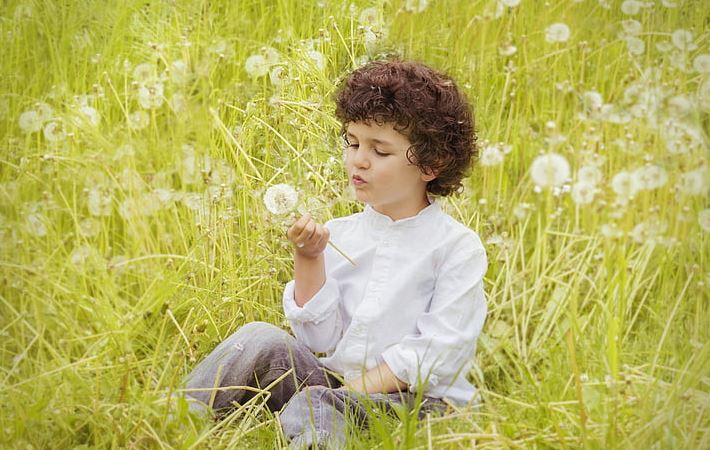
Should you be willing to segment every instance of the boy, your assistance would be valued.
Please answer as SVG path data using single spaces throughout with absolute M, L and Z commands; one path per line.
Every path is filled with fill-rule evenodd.
M 393 60 L 369 63 L 349 74 L 336 94 L 336 115 L 341 123 L 345 145 L 345 166 L 357 199 L 365 204 L 365 211 L 318 225 L 308 214 L 295 221 L 286 234 L 294 246 L 294 279 L 286 285 L 282 300 L 296 338 L 265 322 L 247 324 L 218 346 L 190 375 L 187 384 L 189 395 L 218 410 L 253 398 L 253 392 L 241 389 L 208 389 L 216 387 L 241 386 L 269 386 L 268 408 L 280 411 L 281 425 L 293 448 L 309 445 L 344 445 L 346 412 L 365 422 L 365 398 L 384 406 L 400 403 L 413 406 L 416 390 L 423 394 L 422 411 L 445 409 L 447 403 L 460 406 L 477 402 L 476 390 L 466 379 L 486 313 L 483 282 L 488 260 L 478 235 L 442 211 L 431 195 L 447 196 L 456 190 L 477 151 L 473 117 L 463 95 L 449 78 L 422 64 Z M 355 267 L 326 244 L 331 239 L 356 262 Z M 316 358 L 312 352 L 324 352 L 326 357 Z

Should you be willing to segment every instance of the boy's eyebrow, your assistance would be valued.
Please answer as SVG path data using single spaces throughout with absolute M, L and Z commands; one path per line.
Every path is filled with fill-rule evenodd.
M 393 145 L 390 141 L 382 140 L 375 138 L 372 139 L 369 139 L 373 142 L 379 144 L 388 146 L 392 146 Z M 352 137 L 356 139 L 360 139 L 359 138 L 350 132 L 346 132 L 347 137 Z

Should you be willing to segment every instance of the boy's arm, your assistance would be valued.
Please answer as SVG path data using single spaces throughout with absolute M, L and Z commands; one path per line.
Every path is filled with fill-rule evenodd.
M 294 276 L 295 286 L 294 299 L 297 305 L 302 307 L 323 287 L 326 278 L 323 252 L 329 240 L 329 230 L 322 225 L 315 222 L 309 214 L 305 214 L 290 227 L 287 233 L 287 237 L 294 245 Z
M 367 372 L 361 377 L 345 381 L 345 388 L 362 393 L 388 393 L 404 391 L 408 391 L 408 384 L 396 377 L 387 364 L 383 361 L 380 365 Z

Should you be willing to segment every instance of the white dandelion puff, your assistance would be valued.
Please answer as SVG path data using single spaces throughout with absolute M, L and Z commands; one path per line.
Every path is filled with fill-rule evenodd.
M 584 165 L 579 168 L 577 172 L 577 182 L 593 185 L 595 185 L 601 182 L 603 177 L 602 171 L 595 165 Z
M 706 77 L 704 81 L 700 83 L 698 87 L 697 96 L 698 105 L 702 110 L 706 111 L 710 111 L 710 77 Z
M 634 241 L 640 244 L 655 244 L 660 242 L 660 240 L 667 229 L 667 224 L 662 221 L 647 221 L 637 224 L 629 234 Z
M 269 72 L 269 65 L 266 59 L 263 55 L 259 54 L 255 54 L 250 56 L 249 56 L 245 62 L 245 69 L 248 75 L 252 78 L 259 78 L 265 75 Z
M 633 171 L 632 175 L 636 178 L 636 182 L 640 189 L 650 190 L 659 188 L 665 185 L 668 180 L 668 175 L 665 169 L 657 165 L 649 164 Z
M 289 81 L 290 77 L 288 71 L 285 67 L 281 66 L 275 66 L 270 70 L 269 74 L 269 78 L 271 82 L 274 86 L 283 86 Z
M 501 56 L 510 56 L 514 55 L 517 51 L 517 47 L 513 45 L 505 45 L 507 46 L 500 47 L 498 51 Z
M 150 121 L 150 117 L 147 112 L 143 111 L 136 111 L 129 114 L 128 119 L 128 128 L 135 130 L 141 130 L 147 127 Z
M 93 127 L 98 126 L 100 122 L 100 116 L 97 110 L 90 106 L 85 105 L 78 108 L 80 121 L 89 125 Z
M 627 171 L 621 171 L 612 178 L 611 184 L 612 190 L 616 193 L 619 198 L 627 199 L 635 195 L 640 189 L 637 178 Z
M 570 177 L 570 167 L 566 158 L 560 154 L 554 153 L 551 153 L 539 156 L 533 161 L 530 169 L 531 177 L 536 185 L 542 187 L 551 187 L 563 185 Z
M 145 109 L 157 109 L 163 104 L 164 98 L 164 87 L 162 83 L 154 83 L 147 85 L 140 85 L 138 92 L 138 100 L 141 107 Z
M 43 134 L 45 138 L 48 142 L 59 142 L 63 141 L 66 137 L 66 133 L 63 126 L 61 122 L 57 121 L 53 121 L 46 124 L 43 130 Z
M 629 36 L 625 38 L 628 52 L 633 55 L 640 55 L 644 53 L 645 49 L 645 42 L 641 39 L 637 37 L 633 36 Z
M 79 228 L 82 234 L 86 237 L 93 237 L 97 235 L 100 231 L 101 227 L 100 222 L 93 218 L 89 217 L 84 219 L 79 222 Z
M 275 48 L 268 46 L 263 46 L 260 50 L 267 64 L 271 66 L 281 63 L 281 56 L 279 52 Z
M 677 7 L 677 3 L 675 1 L 669 0 L 661 0 L 662 7 L 663 6 L 667 8 L 675 8 Z
M 191 80 L 191 75 L 189 67 L 185 61 L 181 60 L 176 60 L 171 64 L 170 77 L 172 81 L 176 84 L 182 85 L 187 83 Z
M 26 216 L 26 229 L 30 234 L 38 237 L 42 237 L 47 235 L 47 228 L 45 222 L 45 218 L 41 214 L 34 212 L 31 213 Z
M 623 14 L 630 15 L 637 15 L 645 5 L 644 3 L 637 0 L 624 0 L 621 5 L 621 10 Z
M 710 54 L 700 54 L 693 59 L 693 67 L 698 73 L 706 74 L 710 73 Z
M 703 167 L 701 168 L 683 173 L 680 178 L 677 187 L 682 193 L 690 195 L 698 195 L 705 194 L 707 191 L 709 186 L 707 170 Z
M 136 66 L 133 71 L 132 74 L 133 79 L 139 84 L 148 84 L 156 82 L 158 78 L 157 73 L 156 67 L 152 64 L 147 63 L 143 63 Z
M 272 214 L 280 215 L 289 213 L 294 209 L 298 200 L 298 194 L 289 184 L 277 184 L 268 188 L 263 197 L 263 200 L 266 207 Z
M 405 11 L 415 13 L 419 13 L 423 11 L 427 8 L 428 4 L 428 0 L 406 0 L 404 7 Z
M 705 210 L 701 210 L 698 214 L 698 221 L 700 226 L 702 230 L 706 232 L 710 232 L 710 209 L 703 209 Z
M 26 111 L 19 115 L 18 124 L 22 131 L 29 134 L 36 132 L 42 129 L 42 122 L 40 114 L 37 111 L 32 110 Z
M 170 108 L 172 109 L 175 114 L 179 115 L 186 111 L 188 103 L 187 98 L 183 93 L 179 92 L 175 92 L 170 98 L 169 103 Z
M 320 52 L 316 50 L 309 50 L 305 52 L 309 58 L 310 58 L 317 69 L 322 71 L 325 67 L 325 60 L 324 55 Z
M 585 204 L 590 204 L 593 200 L 597 190 L 594 184 L 583 182 L 577 182 L 572 185 L 571 192 L 571 197 L 576 204 L 584 205 Z
M 109 190 L 97 186 L 90 189 L 88 193 L 88 207 L 89 211 L 92 216 L 110 216 L 112 205 L 112 197 Z
M 362 10 L 358 18 L 359 23 L 364 26 L 376 29 L 379 29 L 383 21 L 381 12 L 378 8 L 374 7 L 370 7 Z
M 500 4 L 501 4 L 504 6 L 512 8 L 516 7 L 520 4 L 521 0 L 499 0 Z
M 569 40 L 571 34 L 570 29 L 566 24 L 562 23 L 554 23 L 546 28 L 545 33 L 545 39 L 547 43 L 565 42 Z
M 38 102 L 35 106 L 37 112 L 41 121 L 44 122 L 51 120 L 53 117 L 54 111 L 52 107 L 46 103 L 42 102 Z
M 613 239 L 622 237 L 623 233 L 615 223 L 611 223 L 609 224 L 603 224 L 600 228 L 600 232 L 604 237 Z
M 499 146 L 495 145 L 489 145 L 483 149 L 480 159 L 480 164 L 483 166 L 495 166 L 501 164 L 504 160 L 504 155 Z
M 622 37 L 629 36 L 634 36 L 642 32 L 642 25 L 639 21 L 632 19 L 622 20 L 621 25 L 623 29 Z
M 671 41 L 675 47 L 679 49 L 685 51 L 690 51 L 694 50 L 698 47 L 694 42 L 693 34 L 689 31 L 684 29 L 676 29 L 671 36 Z

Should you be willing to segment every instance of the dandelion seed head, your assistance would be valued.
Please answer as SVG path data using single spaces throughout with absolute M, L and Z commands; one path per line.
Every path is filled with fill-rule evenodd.
M 317 69 L 322 71 L 325 67 L 325 60 L 324 55 L 320 52 L 316 50 L 307 50 L 306 55 L 310 58 Z
M 542 187 L 549 187 L 560 186 L 566 182 L 570 176 L 570 167 L 566 158 L 560 154 L 554 153 L 549 153 L 537 157 L 533 162 L 530 169 L 531 177 L 536 185 Z
M 628 19 L 626 20 L 622 20 L 621 23 L 623 30 L 622 36 L 628 35 L 633 36 L 641 33 L 642 29 L 642 25 L 639 21 L 632 19 Z
M 662 7 L 663 6 L 667 8 L 673 8 L 677 7 L 677 3 L 675 1 L 669 0 L 661 0 Z
M 612 189 L 620 199 L 625 200 L 635 195 L 640 189 L 637 178 L 627 171 L 621 171 L 612 178 L 611 185 Z
M 600 228 L 600 232 L 604 237 L 611 238 L 620 238 L 623 234 L 623 233 L 614 222 L 609 224 L 603 224 Z
M 26 217 L 25 230 L 30 234 L 37 237 L 43 237 L 47 235 L 46 218 L 41 214 L 37 212 L 30 212 Z
M 546 42 L 550 43 L 565 42 L 569 40 L 571 32 L 569 28 L 566 24 L 562 23 L 554 23 L 547 27 L 545 31 L 545 38 Z
M 671 36 L 671 41 L 676 48 L 683 51 L 690 51 L 694 50 L 698 47 L 694 42 L 693 34 L 689 31 L 684 29 L 676 29 Z
M 643 189 L 650 190 L 659 188 L 665 185 L 668 180 L 668 175 L 666 170 L 658 165 L 649 164 L 633 171 L 632 176 L 636 178 L 636 183 L 639 187 L 639 189 Z
M 190 70 L 188 65 L 185 61 L 181 60 L 172 61 L 170 73 L 170 78 L 175 84 L 182 85 L 187 83 L 190 81 L 191 75 Z
M 506 46 L 500 47 L 498 51 L 501 56 L 510 56 L 514 55 L 517 51 L 517 47 L 513 45 L 504 45 Z
M 145 109 L 157 109 L 164 103 L 164 88 L 163 83 L 156 83 L 145 85 L 141 85 L 138 90 L 138 100 L 141 107 Z
M 157 69 L 154 64 L 147 63 L 143 63 L 137 65 L 133 70 L 132 74 L 133 80 L 139 84 L 147 84 L 156 82 L 158 78 L 157 73 Z
M 277 184 L 268 188 L 263 197 L 263 200 L 266 207 L 272 214 L 279 215 L 286 214 L 292 211 L 295 207 L 298 200 L 298 194 L 289 184 Z
M 187 98 L 183 93 L 179 92 L 175 92 L 171 97 L 169 101 L 169 105 L 175 114 L 179 115 L 185 112 L 187 108 Z
M 621 10 L 623 14 L 630 15 L 637 15 L 645 5 L 643 2 L 636 0 L 624 0 L 621 5 Z
M 504 156 L 500 148 L 496 145 L 489 145 L 484 148 L 481 154 L 479 161 L 482 166 L 493 166 L 501 164 L 504 160 Z
M 270 70 L 269 74 L 269 78 L 271 82 L 274 86 L 282 86 L 286 84 L 290 79 L 288 71 L 285 67 L 281 66 L 275 66 Z
M 57 121 L 53 121 L 46 124 L 43 129 L 43 134 L 46 140 L 53 143 L 59 142 L 63 141 L 66 137 L 66 133 L 63 126 L 61 122 Z
M 629 36 L 625 38 L 628 52 L 633 55 L 642 55 L 645 51 L 645 42 L 641 39 L 637 37 L 633 36 Z
M 693 68 L 698 72 L 702 74 L 706 74 L 710 73 L 710 54 L 701 54 L 696 56 L 693 60 Z
M 700 84 L 698 88 L 697 95 L 698 106 L 704 111 L 710 111 L 710 77 L 706 77 Z
M 703 166 L 701 168 L 683 173 L 680 178 L 677 186 L 680 192 L 690 195 L 701 195 L 707 193 L 710 182 L 708 181 L 710 178 L 707 170 Z
M 571 192 L 571 197 L 575 203 L 581 205 L 588 204 L 592 203 L 597 190 L 595 185 L 589 183 L 583 182 L 577 182 L 572 185 Z
M 42 102 L 35 103 L 35 109 L 39 115 L 39 119 L 43 122 L 49 121 L 49 120 L 53 119 L 54 111 L 52 107 L 46 103 Z
M 659 244 L 663 234 L 667 229 L 667 224 L 662 221 L 649 220 L 637 224 L 629 234 L 634 241 L 640 244 Z
M 136 111 L 129 114 L 128 119 L 128 128 L 135 130 L 141 130 L 145 128 L 149 125 L 150 120 L 150 116 L 144 111 Z
M 256 54 L 249 56 L 245 62 L 245 69 L 248 75 L 252 78 L 259 78 L 267 74 L 269 70 L 269 65 L 264 56 L 260 54 Z
M 87 124 L 94 127 L 99 125 L 100 121 L 100 116 L 97 110 L 90 106 L 85 105 L 78 108 L 78 110 L 82 121 Z
M 87 245 L 80 245 L 73 250 L 70 256 L 71 263 L 77 266 L 80 266 L 85 264 L 95 257 L 98 257 L 98 252 L 94 248 Z
M 429 1 L 427 0 L 405 0 L 405 4 L 404 7 L 405 11 L 415 13 L 419 13 L 423 11 L 427 8 Z
M 28 134 L 36 132 L 42 129 L 42 122 L 40 114 L 37 111 L 32 110 L 26 111 L 21 114 L 18 119 L 18 124 L 22 131 Z
M 577 181 L 581 183 L 589 184 L 593 186 L 597 184 L 601 181 L 603 177 L 602 172 L 597 166 L 593 165 L 584 165 L 579 168 L 577 172 Z
M 705 210 L 701 210 L 698 214 L 698 221 L 701 228 L 704 232 L 710 232 L 710 209 L 703 209 Z

